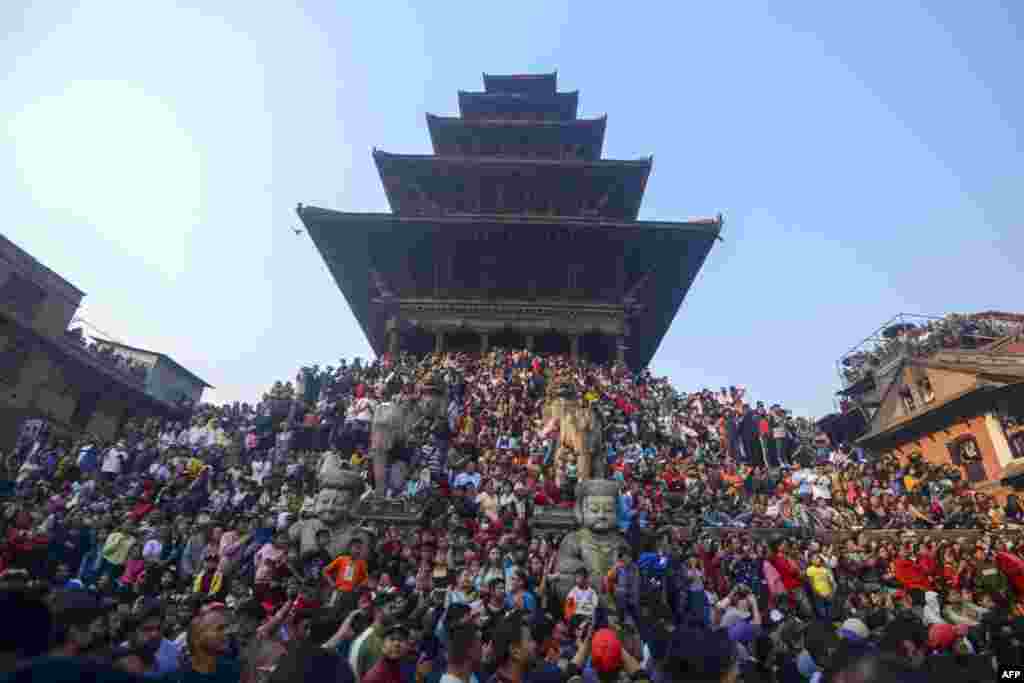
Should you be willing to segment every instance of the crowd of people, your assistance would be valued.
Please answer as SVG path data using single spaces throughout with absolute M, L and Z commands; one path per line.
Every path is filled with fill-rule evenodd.
M 303 369 L 295 384 L 278 382 L 257 404 L 198 405 L 187 419 L 127 423 L 114 440 L 83 434 L 69 440 L 43 430 L 25 437 L 3 461 L 7 476 L 0 574 L 8 619 L 3 651 L 7 671 L 57 680 L 82 666 L 184 681 L 284 681 L 310 675 L 364 683 L 447 683 L 593 680 L 680 681 L 922 680 L 930 675 L 990 680 L 997 667 L 1020 667 L 1024 620 L 1024 512 L 1015 495 L 1001 502 L 972 490 L 961 467 L 873 457 L 848 444 L 837 444 L 782 407 L 752 400 L 741 386 L 682 393 L 649 372 L 521 350 L 494 349 L 485 354 L 453 353 L 391 357 Z M 389 500 L 413 500 L 426 512 L 418 524 L 403 527 L 366 518 L 341 554 L 331 553 L 326 529 L 310 552 L 288 530 L 313 514 L 321 461 L 328 454 L 361 480 L 368 501 L 376 494 L 371 452 L 374 415 L 417 397 L 429 383 L 444 385 L 448 418 L 409 433 L 401 447 L 410 477 L 386 490 Z M 556 586 L 560 535 L 537 523 L 549 509 L 574 507 L 579 476 L 574 459 L 556 459 L 560 439 L 544 410 L 555 386 L 566 386 L 600 418 L 598 452 L 619 489 L 615 523 L 628 544 L 603 577 L 581 570 L 566 594 Z M 961 530 L 936 541 L 928 531 Z
M 109 346 L 86 337 L 80 328 L 73 328 L 66 333 L 69 338 L 79 344 L 81 348 L 87 351 L 102 362 L 125 373 L 137 383 L 145 383 L 148 372 L 148 368 L 125 354 L 121 354 Z
M 950 314 L 940 319 L 930 320 L 922 324 L 908 322 L 895 324 L 883 331 L 883 338 L 870 348 L 856 351 L 843 358 L 843 375 L 849 385 L 857 382 L 898 354 L 907 354 L 917 357 L 924 357 L 944 349 L 972 349 L 982 347 L 1003 337 L 1019 334 L 1024 330 L 1024 316 L 991 311 L 977 314 Z

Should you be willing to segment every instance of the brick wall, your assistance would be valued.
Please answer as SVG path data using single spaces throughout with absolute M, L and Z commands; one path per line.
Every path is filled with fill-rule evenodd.
M 1001 476 L 1002 468 L 997 457 L 983 414 L 966 420 L 960 420 L 947 426 L 946 430 L 939 430 L 914 442 L 904 444 L 900 450 L 901 460 L 906 461 L 912 453 L 919 452 L 926 461 L 937 464 L 947 464 L 951 462 L 948 444 L 963 436 L 972 435 L 976 440 L 989 481 L 998 481 Z M 967 478 L 966 467 L 960 466 L 966 480 Z

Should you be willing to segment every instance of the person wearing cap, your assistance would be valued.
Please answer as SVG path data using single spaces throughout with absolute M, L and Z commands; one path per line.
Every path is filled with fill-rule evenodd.
M 383 630 L 379 659 L 361 678 L 362 683 L 405 683 L 402 678 L 401 660 L 408 635 L 408 630 L 404 625 L 395 624 Z
M 601 683 L 615 683 L 620 680 L 623 672 L 635 683 L 648 680 L 647 674 L 642 668 L 637 658 L 624 646 L 620 634 L 611 628 L 603 628 L 596 631 L 592 637 L 589 650 L 591 667 Z
M 933 654 L 937 654 L 951 651 L 956 643 L 967 635 L 969 628 L 967 625 L 954 625 L 943 623 L 937 623 L 930 626 L 928 630 L 928 646 L 931 650 Z

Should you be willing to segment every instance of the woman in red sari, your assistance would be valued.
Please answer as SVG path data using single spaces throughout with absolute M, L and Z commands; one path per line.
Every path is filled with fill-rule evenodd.
M 798 563 L 787 555 L 788 546 L 784 541 L 775 546 L 768 560 L 779 574 L 791 603 L 798 606 L 806 613 L 810 613 L 810 603 L 803 587 L 803 577 L 801 569 Z
M 892 571 L 893 575 L 903 588 L 907 590 L 918 588 L 924 591 L 932 590 L 931 576 L 925 571 L 914 556 L 912 548 L 904 547 L 898 556 L 892 561 Z

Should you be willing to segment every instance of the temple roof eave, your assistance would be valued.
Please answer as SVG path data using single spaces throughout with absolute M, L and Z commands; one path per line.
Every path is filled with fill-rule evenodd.
M 428 125 L 461 125 L 467 127 L 550 127 L 555 128 L 578 127 L 594 127 L 605 126 L 607 122 L 607 113 L 596 117 L 579 118 L 568 120 L 546 120 L 486 118 L 467 119 L 458 116 L 438 115 L 427 112 L 426 117 Z
M 536 74 L 491 74 L 484 72 L 482 76 L 485 90 L 489 92 L 503 86 L 518 88 L 522 86 L 538 86 L 542 89 L 553 93 L 557 91 L 557 71 L 548 73 Z
M 451 135 L 453 131 L 496 130 L 537 131 L 554 131 L 559 134 L 571 131 L 592 138 L 595 142 L 595 157 L 600 158 L 607 126 L 607 113 L 598 117 L 555 120 L 531 120 L 499 118 L 472 118 L 468 119 L 457 116 L 436 115 L 428 112 L 425 116 L 432 147 L 437 153 L 444 134 Z
M 653 156 L 635 159 L 556 159 L 492 156 L 450 156 L 407 154 L 396 154 L 374 149 L 373 156 L 379 170 L 382 162 L 394 161 L 411 163 L 471 165 L 478 166 L 536 166 L 569 167 L 621 168 L 625 169 L 640 168 L 649 170 L 653 163 Z
M 330 220 L 348 222 L 413 223 L 463 224 L 467 223 L 488 224 L 565 225 L 586 229 L 617 229 L 643 231 L 657 230 L 695 232 L 718 239 L 724 222 L 720 216 L 697 217 L 683 221 L 622 221 L 599 218 L 562 216 L 552 217 L 513 214 L 461 214 L 438 216 L 404 216 L 390 213 L 370 212 L 347 212 L 311 206 L 303 206 L 300 215 L 305 223 L 307 217 L 314 220 Z
M 410 237 L 444 226 L 466 229 L 501 228 L 517 223 L 524 231 L 524 239 L 531 239 L 532 228 L 553 227 L 599 230 L 620 229 L 632 246 L 628 251 L 631 272 L 650 271 L 655 275 L 635 295 L 643 311 L 631 324 L 632 329 L 627 359 L 632 367 L 644 367 L 650 362 L 670 326 L 722 227 L 721 217 L 694 220 L 683 223 L 616 221 L 516 216 L 463 216 L 407 217 L 390 214 L 345 213 L 314 207 L 303 207 L 300 216 L 374 351 L 379 354 L 385 349 L 387 312 L 374 304 L 368 274 L 370 269 L 369 234 L 376 233 Z
M 551 94 L 528 94 L 509 92 L 493 92 L 465 91 L 459 90 L 458 95 L 459 111 L 463 116 L 474 111 L 474 104 L 490 101 L 500 103 L 529 105 L 535 111 L 556 111 L 565 116 L 567 120 L 576 119 L 578 110 L 578 91 L 558 92 Z

